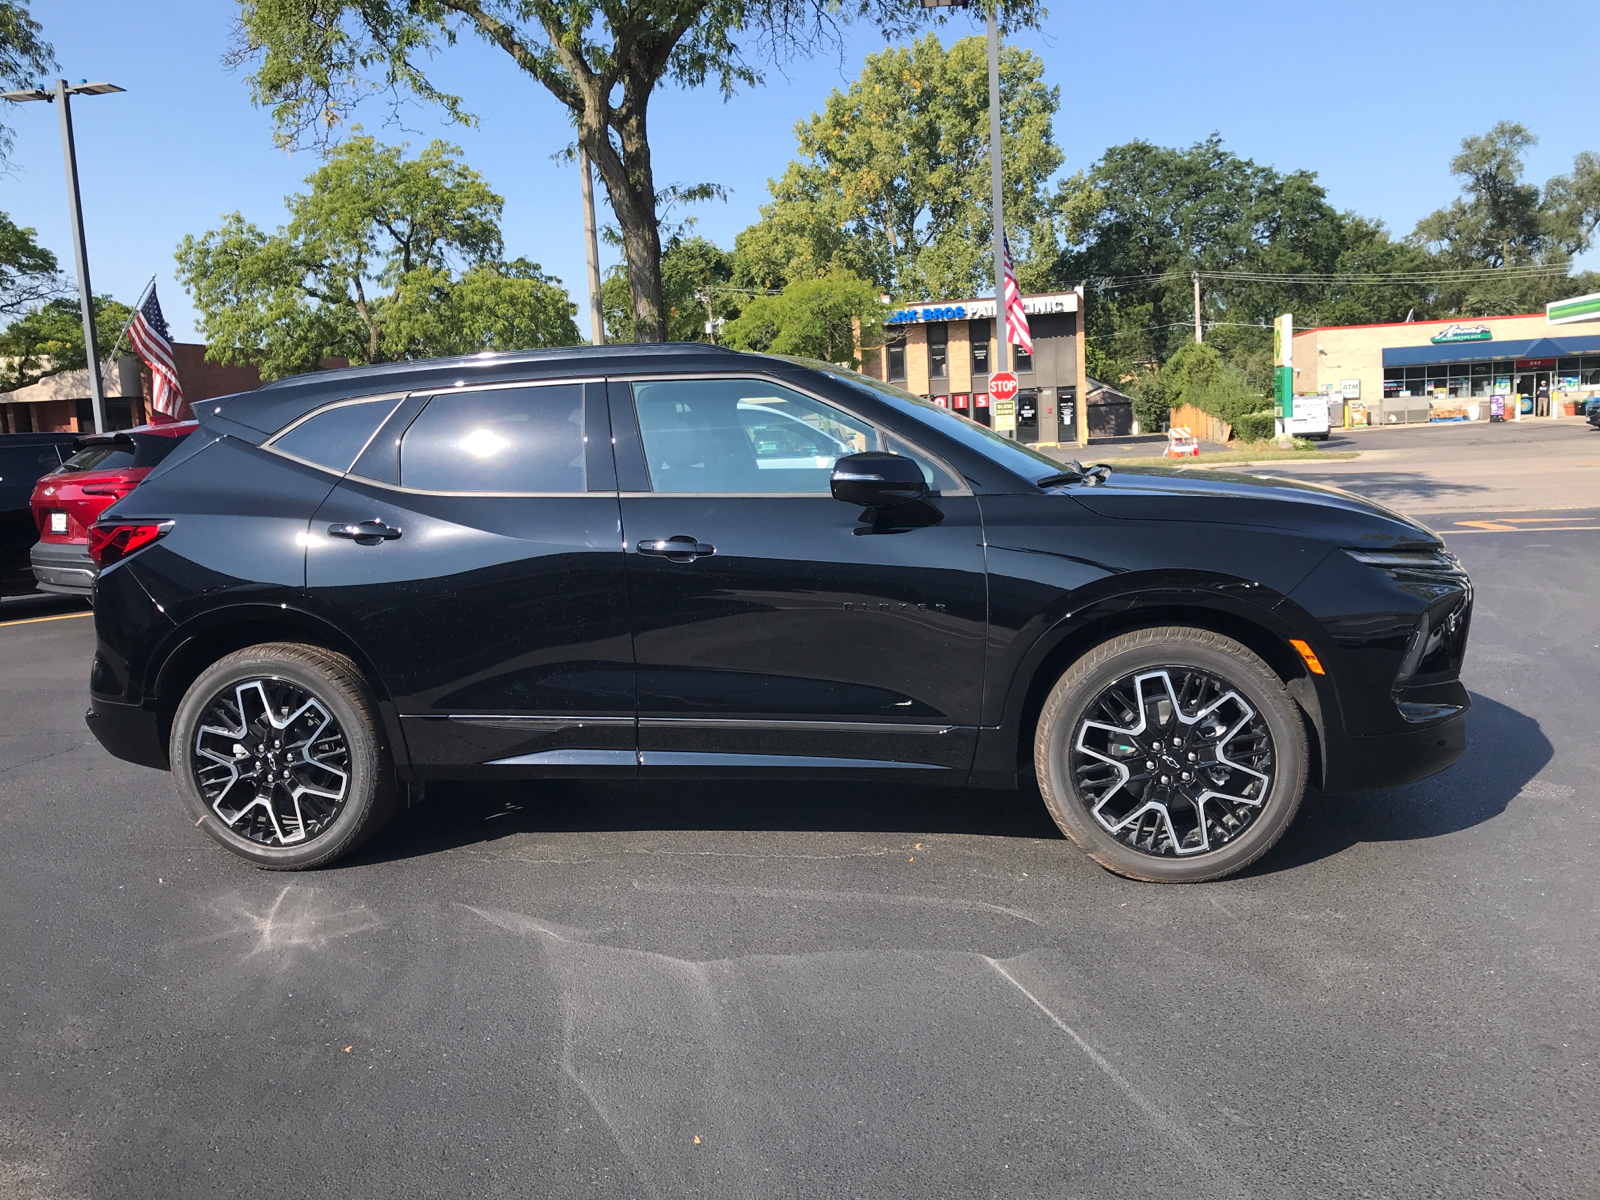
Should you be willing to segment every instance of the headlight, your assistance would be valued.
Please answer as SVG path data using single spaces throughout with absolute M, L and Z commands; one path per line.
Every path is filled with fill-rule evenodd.
M 1407 550 L 1369 551 L 1346 549 L 1345 553 L 1359 562 L 1369 565 L 1389 569 L 1460 570 L 1459 559 L 1445 550 Z

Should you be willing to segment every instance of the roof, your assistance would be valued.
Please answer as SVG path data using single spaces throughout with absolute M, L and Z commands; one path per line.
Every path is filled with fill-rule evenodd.
M 564 347 L 495 353 L 324 370 L 284 378 L 250 391 L 193 404 L 195 415 L 207 423 L 222 420 L 262 433 L 271 433 L 326 402 L 360 396 L 488 383 L 654 371 L 727 370 L 735 361 L 764 358 L 701 342 Z
M 59 400 L 90 399 L 90 384 L 88 367 L 72 370 L 64 370 L 45 376 L 34 383 L 14 391 L 0 394 L 0 403 L 41 403 Z M 138 360 L 131 355 L 121 355 L 114 363 L 102 363 L 102 395 L 106 398 L 124 398 L 142 395 L 142 385 Z

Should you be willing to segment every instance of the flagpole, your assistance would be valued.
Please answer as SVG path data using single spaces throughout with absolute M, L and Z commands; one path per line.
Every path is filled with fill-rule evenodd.
M 133 306 L 128 319 L 122 328 L 108 356 L 108 363 L 115 364 L 116 354 L 122 341 L 133 321 L 156 282 L 157 276 L 153 274 Z

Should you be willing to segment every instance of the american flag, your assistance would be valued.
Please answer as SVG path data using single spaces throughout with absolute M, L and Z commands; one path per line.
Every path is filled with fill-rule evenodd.
M 153 284 L 147 299 L 134 316 L 129 327 L 129 339 L 138 355 L 152 372 L 152 406 L 155 411 L 175 420 L 179 417 L 184 401 L 173 358 L 169 329 L 164 319 Z
M 1023 352 L 1031 356 L 1033 351 L 1030 329 L 1015 276 L 1008 237 L 1003 234 L 1005 306 L 1008 342 L 1020 346 Z

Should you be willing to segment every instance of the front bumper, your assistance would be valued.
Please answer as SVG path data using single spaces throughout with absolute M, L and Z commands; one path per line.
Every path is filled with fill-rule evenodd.
M 37 586 L 44 591 L 88 597 L 92 595 L 97 571 L 85 543 L 53 543 L 40 541 L 34 544 L 30 552 L 30 559 Z
M 136 764 L 163 770 L 169 770 L 167 749 L 161 737 L 155 711 L 144 706 L 118 703 L 94 697 L 85 715 L 86 725 L 103 747 L 116 757 Z
M 1326 748 L 1323 793 L 1334 794 L 1389 788 L 1417 781 L 1439 773 L 1454 764 L 1466 750 L 1466 725 L 1471 702 L 1462 688 L 1460 708 L 1452 716 L 1404 732 L 1372 736 L 1339 736 L 1336 743 Z

